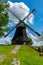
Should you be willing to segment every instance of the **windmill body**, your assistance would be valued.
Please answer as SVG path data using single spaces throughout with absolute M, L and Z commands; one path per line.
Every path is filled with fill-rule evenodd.
M 16 31 L 14 36 L 12 40 L 12 44 L 19 44 L 28 43 L 29 42 L 29 38 L 27 36 L 26 32 L 26 28 L 25 24 L 21 23 L 16 29 Z

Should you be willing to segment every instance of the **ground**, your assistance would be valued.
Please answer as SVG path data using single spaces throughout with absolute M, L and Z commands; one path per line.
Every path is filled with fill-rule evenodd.
M 21 46 L 17 53 L 15 54 L 11 53 L 11 52 L 15 47 L 17 45 L 11 45 L 7 46 L 0 46 L 0 55 L 3 55 L 7 58 L 3 58 L 5 59 L 1 62 L 0 61 L 0 65 L 12 65 L 16 65 L 13 63 L 13 64 L 11 63 L 14 62 L 15 59 L 19 60 L 20 61 L 20 65 L 43 65 L 43 57 L 38 55 L 40 54 L 39 53 L 33 49 L 26 45 L 21 45 Z

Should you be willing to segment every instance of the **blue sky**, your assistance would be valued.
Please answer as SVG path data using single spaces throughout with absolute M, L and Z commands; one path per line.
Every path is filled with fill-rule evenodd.
M 33 22 L 34 20 L 34 24 L 32 25 L 33 24 L 29 24 L 34 30 L 40 33 L 43 31 L 43 0 L 11 0 L 9 1 L 16 2 L 24 2 L 30 9 L 31 10 L 35 8 L 36 9 L 36 13 L 35 11 L 34 16 L 35 16 Z M 11 34 L 12 34 L 12 33 L 11 32 Z

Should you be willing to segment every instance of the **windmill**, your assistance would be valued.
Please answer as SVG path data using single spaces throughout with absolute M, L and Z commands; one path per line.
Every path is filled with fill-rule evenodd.
M 24 22 L 28 16 L 31 16 L 29 15 L 35 11 L 35 9 L 34 9 L 25 17 L 24 18 L 22 21 L 17 15 L 16 16 L 14 12 L 12 12 L 11 8 L 7 8 L 7 12 L 8 11 L 19 20 L 19 23 L 16 25 L 15 26 L 12 30 L 11 28 L 11 31 L 6 35 L 4 36 L 7 37 L 16 27 L 16 31 L 12 40 L 12 44 L 16 44 L 14 43 L 18 44 L 27 43 L 29 42 L 29 38 L 27 36 L 26 31 L 26 27 L 27 27 L 39 36 L 41 35 L 39 33 L 35 31 L 29 26 Z
M 7 37 L 16 27 L 16 31 L 14 36 L 12 40 L 12 44 L 16 43 L 20 43 L 19 44 L 26 42 L 24 43 L 28 43 L 29 42 L 29 38 L 27 36 L 26 31 L 26 27 L 30 28 L 31 30 L 39 36 L 40 36 L 40 34 L 32 29 L 31 27 L 27 25 L 24 21 L 29 15 L 35 11 L 35 9 L 34 9 L 22 20 L 19 19 L 11 10 L 12 9 L 6 9 L 15 16 L 19 21 L 19 22 L 10 32 L 6 35 L 4 36 Z

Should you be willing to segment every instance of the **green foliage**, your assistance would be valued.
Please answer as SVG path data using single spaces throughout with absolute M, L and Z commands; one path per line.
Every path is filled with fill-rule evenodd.
M 38 47 L 38 51 L 41 52 L 43 52 L 43 46 L 39 46 L 41 47 Z
M 29 38 L 29 43 L 27 44 L 32 45 L 33 43 L 33 42 L 31 38 Z
M 7 27 L 9 16 L 8 17 L 8 13 L 6 9 L 8 6 L 9 8 L 9 4 L 5 3 L 1 1 L 0 2 L 0 36 L 3 36 L 5 31 Z M 2 28 L 5 27 L 5 29 Z

